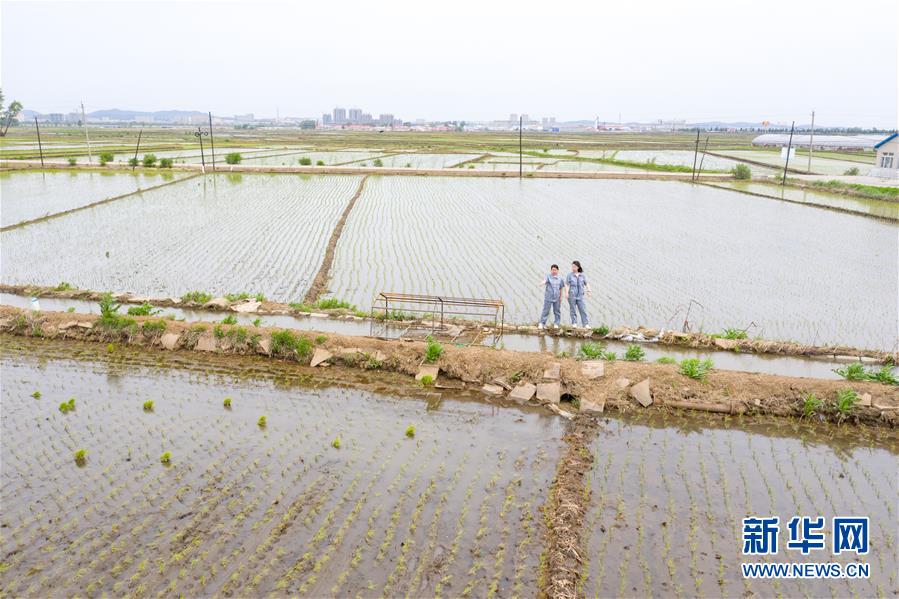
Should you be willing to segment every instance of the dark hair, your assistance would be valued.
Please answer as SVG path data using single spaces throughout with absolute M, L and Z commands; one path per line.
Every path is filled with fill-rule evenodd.
M 551 271 L 553 268 L 557 269 L 559 268 L 557 264 L 552 264 L 551 267 Z
M 579 273 L 583 273 L 583 267 L 582 269 L 580 262 L 577 260 L 575 260 L 571 263 L 577 267 Z

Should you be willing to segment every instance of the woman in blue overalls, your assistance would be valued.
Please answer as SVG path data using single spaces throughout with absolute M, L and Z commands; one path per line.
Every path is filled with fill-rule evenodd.
M 578 312 L 580 313 L 581 325 L 582 328 L 589 328 L 588 318 L 586 308 L 585 298 L 592 295 L 581 265 L 579 261 L 575 260 L 572 264 L 571 272 L 566 276 L 566 284 L 571 317 L 572 326 L 578 328 Z

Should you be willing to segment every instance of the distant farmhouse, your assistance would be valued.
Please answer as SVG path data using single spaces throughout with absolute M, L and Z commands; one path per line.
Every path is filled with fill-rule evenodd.
M 869 173 L 874 176 L 899 179 L 899 134 L 894 133 L 874 145 L 876 156 L 875 168 Z

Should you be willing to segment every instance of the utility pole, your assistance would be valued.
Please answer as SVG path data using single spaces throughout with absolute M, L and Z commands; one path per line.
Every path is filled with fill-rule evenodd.
M 41 167 L 44 168 L 44 162 L 42 149 L 42 145 L 39 127 L 37 118 L 35 115 L 34 119 L 37 132 L 37 136 L 39 148 L 40 155 Z
M 519 115 L 519 178 L 522 178 L 523 167 L 522 154 L 522 131 L 523 117 Z
M 135 150 L 134 158 L 134 162 L 132 166 L 132 170 L 133 172 L 137 164 L 137 159 L 142 133 L 142 128 L 139 130 L 139 134 L 136 147 Z
M 92 163 L 92 155 L 89 137 L 86 118 L 83 101 L 81 101 L 82 121 L 85 134 L 88 151 L 89 160 L 89 164 Z
M 215 173 L 216 168 L 215 163 L 214 145 L 213 128 L 211 114 L 209 111 L 209 130 L 210 140 L 212 155 L 212 168 Z
M 793 121 L 791 125 L 790 135 L 788 145 L 786 156 L 786 160 L 784 170 L 782 181 L 782 186 L 786 186 L 785 185 L 786 178 L 792 144 L 793 133 L 794 131 L 795 121 Z
M 813 147 L 814 129 L 814 123 L 815 113 L 813 110 L 811 113 L 811 129 L 809 149 L 808 164 L 807 171 L 810 175 L 811 171 L 811 167 Z
M 695 181 L 696 177 L 696 166 L 698 154 L 698 150 L 700 138 L 700 131 L 697 126 L 696 135 L 694 158 L 693 165 L 691 173 L 691 181 Z

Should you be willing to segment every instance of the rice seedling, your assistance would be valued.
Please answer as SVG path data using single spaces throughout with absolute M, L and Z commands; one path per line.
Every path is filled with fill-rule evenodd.
M 317 335 L 314 341 L 318 345 L 324 344 L 327 340 L 327 337 L 323 335 Z
M 838 420 L 841 422 L 851 415 L 859 398 L 857 392 L 850 388 L 845 388 L 837 392 L 837 398 L 834 407 Z
M 741 329 L 733 328 L 725 328 L 720 336 L 725 339 L 734 340 L 739 340 L 746 339 L 748 336 L 746 331 Z
M 335 298 L 322 298 L 316 302 L 315 307 L 322 310 L 329 310 L 340 309 L 355 310 L 356 306 L 345 301 Z
M 309 304 L 303 303 L 294 302 L 288 304 L 290 308 L 298 312 L 308 313 L 313 312 L 314 306 Z
M 68 313 L 74 313 L 75 311 L 75 307 L 68 307 L 66 311 Z
M 630 344 L 627 348 L 624 359 L 627 361 L 642 361 L 645 356 L 645 352 L 639 345 L 635 344 Z
M 686 358 L 680 362 L 680 373 L 695 380 L 704 381 L 706 380 L 708 372 L 714 368 L 713 362 L 709 359 L 701 360 L 697 358 Z
M 85 463 L 87 453 L 85 449 L 81 448 L 74 452 L 74 459 L 77 465 L 82 465 Z
M 813 393 L 808 393 L 803 401 L 802 408 L 802 413 L 805 418 L 809 418 L 819 413 L 823 406 L 823 402 Z
M 36 399 L 40 399 L 41 397 L 41 392 L 36 390 L 31 395 L 32 398 Z
M 676 364 L 677 360 L 675 358 L 668 356 L 662 356 L 656 360 L 657 363 L 662 364 Z
M 230 397 L 225 397 L 223 401 L 223 405 L 225 409 L 230 409 L 232 405 L 232 398 Z
M 255 318 L 252 322 L 252 324 L 254 327 L 258 327 L 261 325 L 262 319 L 260 318 Z
M 602 337 L 604 337 L 609 334 L 611 328 L 604 324 L 598 327 L 594 327 L 592 330 L 593 334 Z
M 55 288 L 56 291 L 67 291 L 76 289 L 76 287 L 65 281 L 61 281 Z
M 143 404 L 142 408 L 144 412 L 152 412 L 154 409 L 154 401 L 152 400 L 146 400 Z
M 406 437 L 411 438 L 415 436 L 415 426 L 413 425 L 409 425 L 405 431 L 405 433 Z
M 337 437 L 332 440 L 331 445 L 332 447 L 336 449 L 340 449 L 342 443 L 340 437 Z
M 427 345 L 425 355 L 425 361 L 431 363 L 436 362 L 441 356 L 444 350 L 443 346 L 438 342 L 434 340 L 430 334 L 427 338 Z
M 145 302 L 137 306 L 132 306 L 127 309 L 127 314 L 133 316 L 146 316 L 156 314 L 162 310 L 156 310 L 149 302 Z
M 879 370 L 869 371 L 866 376 L 870 380 L 879 382 L 883 384 L 894 385 L 899 385 L 899 381 L 896 377 L 891 366 L 882 366 Z
M 264 414 L 258 418 L 257 422 L 257 426 L 261 428 L 262 428 L 266 427 L 267 423 L 267 418 Z
M 868 378 L 864 366 L 859 362 L 855 362 L 834 370 L 834 372 L 847 380 L 854 381 L 865 380 Z
M 586 342 L 579 349 L 578 359 L 602 359 L 605 353 L 606 347 L 604 344 L 592 342 Z
M 605 360 L 612 362 L 617 360 L 617 353 L 615 352 L 605 351 L 602 357 Z
M 67 401 L 59 403 L 59 411 L 64 414 L 70 411 L 74 411 L 75 407 L 75 398 L 73 397 Z
M 237 320 L 236 316 L 232 315 L 227 315 L 221 322 L 221 324 L 228 325 L 236 325 L 238 321 Z
M 422 388 L 427 387 L 432 385 L 433 383 L 433 377 L 430 375 L 423 375 L 419 381 L 419 386 L 424 387 Z
M 171 459 L 172 455 L 171 452 L 167 451 L 160 455 L 160 462 L 167 465 L 171 463 Z

